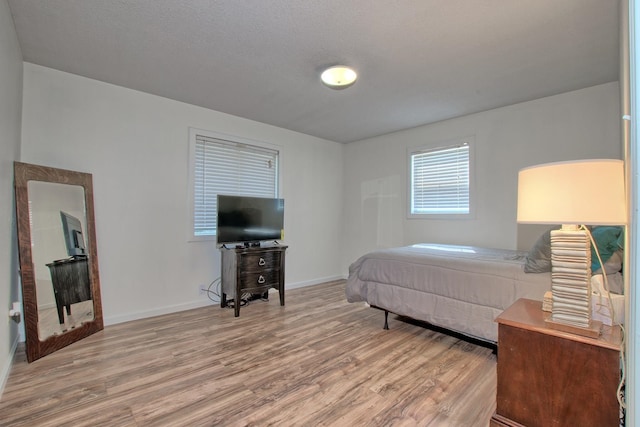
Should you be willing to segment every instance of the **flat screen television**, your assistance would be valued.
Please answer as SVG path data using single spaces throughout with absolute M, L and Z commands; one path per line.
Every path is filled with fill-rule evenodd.
M 240 196 L 217 195 L 217 241 L 219 245 L 225 244 L 240 243 L 246 246 L 258 246 L 259 242 L 282 239 L 284 226 L 284 199 Z
M 82 230 L 82 226 L 79 219 L 65 212 L 60 211 L 61 221 L 62 221 L 63 233 L 68 256 L 73 257 L 86 256 L 86 248 Z

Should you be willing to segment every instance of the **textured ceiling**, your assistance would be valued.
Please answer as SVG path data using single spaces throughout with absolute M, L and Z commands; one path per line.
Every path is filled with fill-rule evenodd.
M 339 142 L 349 142 L 450 118 L 616 80 L 618 76 L 618 0 L 248 0 L 8 0 L 25 61 Z M 342 91 L 328 89 L 319 82 L 319 72 L 328 65 L 347 64 L 359 70 L 360 78 L 353 87 Z

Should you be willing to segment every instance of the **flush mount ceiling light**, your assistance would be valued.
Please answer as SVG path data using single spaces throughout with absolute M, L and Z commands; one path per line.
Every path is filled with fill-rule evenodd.
M 337 66 L 333 66 L 322 72 L 321 79 L 324 84 L 330 88 L 335 89 L 344 89 L 353 85 L 357 78 L 357 73 L 353 69 L 346 66 L 339 65 Z

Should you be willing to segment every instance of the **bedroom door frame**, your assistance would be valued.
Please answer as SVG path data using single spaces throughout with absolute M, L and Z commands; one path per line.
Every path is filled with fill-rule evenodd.
M 640 151 L 637 113 L 640 107 L 640 68 L 638 64 L 640 57 L 640 0 L 621 0 L 620 5 L 620 82 L 622 125 L 622 139 L 626 169 L 629 222 L 627 227 L 626 276 L 627 311 L 626 320 L 626 425 L 633 426 L 640 424 L 639 408 L 640 404 L 640 377 L 638 373 L 637 361 L 640 356 L 640 317 L 637 312 L 640 307 L 640 291 L 638 287 L 637 274 L 640 261 L 640 247 L 638 221 L 638 213 L 640 194 L 639 178 L 640 168 Z

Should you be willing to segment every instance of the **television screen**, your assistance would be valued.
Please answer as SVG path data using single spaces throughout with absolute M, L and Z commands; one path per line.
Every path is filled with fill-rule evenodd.
M 82 232 L 82 227 L 79 219 L 67 213 L 60 211 L 64 237 L 68 255 L 71 257 L 74 256 L 86 256 L 86 248 L 84 238 Z
M 284 199 L 237 196 L 217 195 L 217 244 L 238 243 L 256 243 L 269 240 L 277 240 L 282 238 L 284 223 Z

